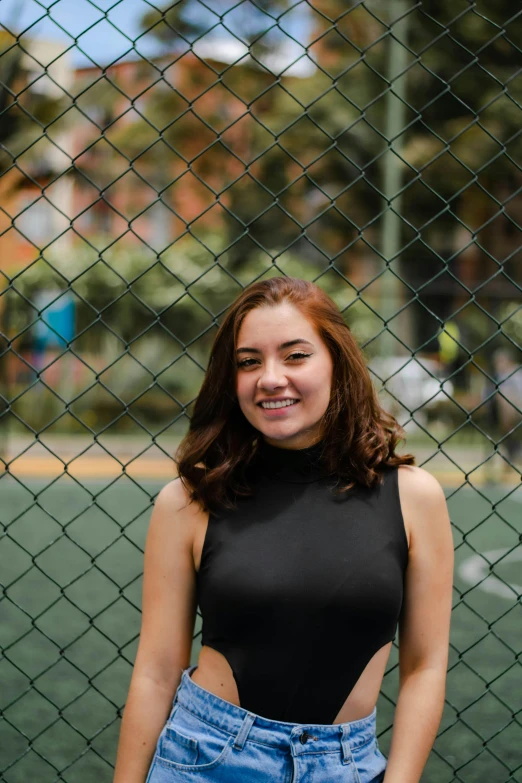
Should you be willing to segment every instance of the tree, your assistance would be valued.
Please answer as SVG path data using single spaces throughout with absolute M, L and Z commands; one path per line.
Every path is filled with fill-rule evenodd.
M 237 270 L 245 257 L 262 249 L 275 255 L 295 246 L 304 257 L 318 262 L 335 256 L 360 235 L 361 227 L 368 223 L 368 213 L 375 214 L 379 200 L 376 191 L 366 186 L 361 177 L 375 155 L 367 136 L 357 128 L 357 108 L 338 90 L 332 90 L 320 68 L 313 76 L 303 78 L 285 74 L 279 75 L 271 70 L 281 46 L 292 32 L 292 23 L 285 24 L 288 35 L 284 34 L 285 14 L 293 4 L 266 0 L 255 4 L 256 12 L 238 20 L 233 18 L 236 7 L 222 1 L 214 4 L 215 10 L 200 14 L 201 4 L 185 0 L 162 11 L 153 11 L 144 18 L 143 25 L 175 53 L 193 50 L 202 67 L 193 70 L 195 84 L 178 87 L 147 106 L 147 116 L 163 129 L 162 141 L 182 154 L 186 166 L 200 181 L 209 184 L 222 208 L 231 246 L 230 267 Z M 216 43 L 232 29 L 248 49 L 252 59 L 220 68 L 211 56 L 199 57 L 197 43 L 213 31 Z M 203 98 L 212 88 L 212 82 L 221 90 L 222 100 L 218 106 Z M 372 78 L 369 71 L 366 82 L 359 81 L 357 92 L 363 94 Z M 359 34 L 355 12 L 350 18 L 355 37 Z M 220 17 L 224 22 L 218 33 L 215 28 Z M 127 133 L 137 141 L 140 131 Z M 200 78 L 207 61 L 206 79 Z M 352 60 L 359 55 L 352 49 Z
M 28 82 L 27 61 L 31 58 L 21 47 L 16 37 L 5 31 L 0 31 L 0 178 L 0 193 L 4 197 L 9 190 L 20 185 L 20 180 L 24 178 L 24 172 L 16 164 L 18 156 L 30 147 L 32 143 L 44 134 L 46 127 L 64 111 L 64 101 L 51 98 L 46 93 L 36 90 Z M 35 153 L 33 163 L 39 156 Z
M 449 0 L 423 0 L 421 6 L 411 14 L 409 40 L 413 60 L 416 54 L 421 61 L 409 71 L 407 96 L 411 124 L 406 136 L 404 214 L 410 226 L 404 233 L 404 242 L 410 244 L 404 255 L 405 268 L 411 282 L 417 286 L 435 276 L 430 297 L 429 289 L 420 297 L 444 319 L 448 310 L 467 303 L 469 295 L 459 281 L 476 293 L 479 302 L 492 314 L 498 314 L 501 301 L 512 298 L 518 294 L 510 278 L 521 283 L 519 230 L 522 222 L 522 200 L 518 194 L 522 183 L 522 141 L 519 131 L 522 114 L 522 87 L 515 77 L 522 65 L 522 52 L 517 44 L 522 34 L 522 20 L 508 0 L 503 0 L 488 7 L 487 14 L 479 14 L 472 3 L 465 14 Z M 491 335 L 497 327 L 483 312 L 476 313 L 483 318 L 485 331 Z M 419 257 L 424 259 L 427 269 L 420 270 Z M 444 263 L 451 274 L 443 275 Z M 453 290 L 456 300 L 447 297 Z
M 268 258 L 282 259 L 289 248 L 308 261 L 325 265 L 333 261 L 339 270 L 349 273 L 352 256 L 359 251 L 374 275 L 381 263 L 378 254 L 384 209 L 382 162 L 389 145 L 386 138 L 388 26 L 395 32 L 390 4 L 348 4 L 343 0 L 316 0 L 308 9 L 307 28 L 298 30 L 316 67 L 305 77 L 277 71 L 277 56 L 283 41 L 297 31 L 287 19 L 292 2 L 269 0 L 248 5 L 252 14 L 240 16 L 246 5 L 217 0 L 204 6 L 194 0 L 181 0 L 165 9 L 153 11 L 144 18 L 142 27 L 164 44 L 164 57 L 150 64 L 161 87 L 143 96 L 142 117 L 113 135 L 113 143 L 152 180 L 160 197 L 171 206 L 187 233 L 202 239 L 205 225 L 224 226 L 229 247 L 225 261 L 232 272 L 240 270 L 244 259 L 263 250 Z M 460 289 L 459 278 L 470 284 L 481 259 L 493 274 L 509 255 L 502 269 L 515 277 L 520 205 L 520 138 L 518 133 L 522 89 L 513 77 L 521 65 L 522 54 L 514 44 L 522 32 L 520 17 L 510 18 L 510 2 L 503 0 L 486 16 L 456 8 L 451 1 L 425 0 L 410 7 L 407 40 L 406 123 L 402 136 L 403 190 L 401 205 L 403 251 L 397 268 L 409 283 L 421 289 L 418 300 L 443 319 Z M 219 61 L 219 40 L 236 36 L 253 56 L 231 62 Z M 419 322 L 419 344 L 436 331 L 424 309 Z M 200 45 L 209 40 L 214 43 L 215 57 Z M 478 243 L 472 242 L 473 230 L 481 230 Z M 468 243 L 471 249 L 458 255 L 457 250 Z

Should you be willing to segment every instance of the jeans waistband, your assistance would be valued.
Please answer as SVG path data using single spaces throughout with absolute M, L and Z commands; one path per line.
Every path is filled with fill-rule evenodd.
M 376 706 L 368 716 L 358 720 L 337 724 L 303 724 L 272 720 L 258 715 L 225 700 L 200 686 L 192 680 L 190 675 L 197 667 L 197 663 L 183 670 L 180 684 L 176 692 L 174 704 L 178 704 L 201 719 L 239 737 L 241 747 L 247 739 L 269 746 L 287 750 L 290 746 L 293 755 L 304 753 L 325 752 L 341 749 L 345 760 L 350 761 L 351 751 L 369 742 L 375 734 L 376 724 Z

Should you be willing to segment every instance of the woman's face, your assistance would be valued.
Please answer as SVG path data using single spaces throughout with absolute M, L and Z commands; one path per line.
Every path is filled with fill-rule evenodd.
M 263 306 L 254 309 L 246 315 L 239 331 L 236 356 L 236 392 L 240 408 L 247 419 L 262 434 L 268 443 L 285 448 L 305 448 L 320 439 L 322 435 L 322 419 L 329 405 L 333 366 L 329 351 L 311 323 L 292 304 L 284 303 L 273 307 Z M 280 398 L 299 400 L 296 404 L 274 409 L 263 409 L 259 403 Z M 291 345 L 281 345 L 291 341 L 297 341 Z

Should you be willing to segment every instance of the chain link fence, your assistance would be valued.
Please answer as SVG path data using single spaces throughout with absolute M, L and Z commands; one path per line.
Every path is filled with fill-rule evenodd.
M 143 544 L 154 496 L 176 472 L 172 455 L 188 424 L 212 340 L 228 305 L 245 285 L 269 275 L 291 275 L 313 280 L 334 298 L 361 343 L 384 404 L 403 424 L 419 464 L 436 475 L 446 490 L 456 545 L 455 592 L 447 692 L 443 718 L 423 781 L 522 782 L 520 657 L 520 546 L 522 275 L 522 14 L 509 0 L 366 0 L 179 0 L 166 6 L 144 0 L 39 0 L 17 5 L 6 3 L 0 10 L 0 440 L 1 544 L 0 775 L 5 783 L 111 780 L 119 728 L 139 633 Z M 388 748 L 398 688 L 397 648 L 394 644 L 379 699 L 378 734 L 384 752 Z M 201 641 L 197 615 L 192 662 L 196 662 Z

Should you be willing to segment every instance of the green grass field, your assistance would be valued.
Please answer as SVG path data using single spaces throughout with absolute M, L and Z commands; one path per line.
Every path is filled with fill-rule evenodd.
M 51 485 L 42 481 L 20 484 L 10 477 L 0 481 L 0 520 L 8 530 L 0 545 L 1 580 L 7 594 L 1 602 L 0 644 L 4 652 L 0 662 L 0 766 L 1 780 L 10 783 L 67 781 L 71 783 L 111 783 L 119 726 L 117 710 L 124 704 L 136 648 L 140 616 L 142 552 L 152 501 L 160 484 L 138 484 L 125 477 L 114 483 L 80 484 L 66 477 Z M 437 740 L 423 776 L 426 783 L 522 783 L 522 697 L 520 656 L 522 619 L 520 561 L 522 486 L 507 496 L 507 489 L 491 486 L 478 492 L 468 487 L 446 491 L 456 546 L 455 587 L 446 704 Z M 381 750 L 388 756 L 394 708 L 398 692 L 397 647 L 393 647 L 378 704 L 378 733 Z M 487 561 L 473 556 L 488 552 L 491 563 L 502 555 L 497 550 L 519 548 L 488 576 Z M 196 663 L 200 647 L 198 618 L 191 662 Z M 332 650 L 332 660 L 339 660 L 338 651 Z

